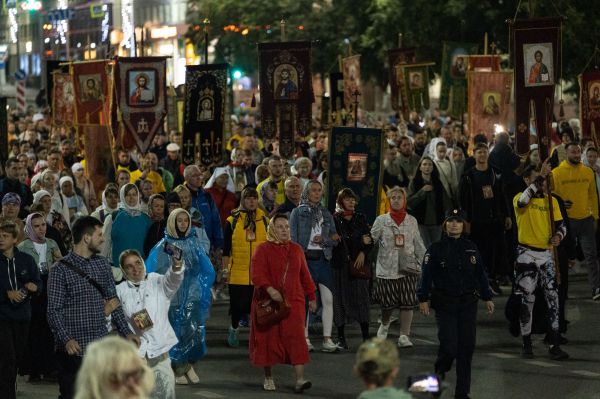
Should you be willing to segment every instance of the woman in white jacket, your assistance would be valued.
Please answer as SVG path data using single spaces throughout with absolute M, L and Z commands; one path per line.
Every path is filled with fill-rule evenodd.
M 419 275 L 414 272 L 410 273 L 406 270 L 418 270 L 426 250 L 420 235 L 416 219 L 406 213 L 406 192 L 397 186 L 387 191 L 390 211 L 377 217 L 370 232 L 375 245 L 379 248 L 377 257 L 373 295 L 373 299 L 381 305 L 382 311 L 382 320 L 377 334 L 379 338 L 386 339 L 389 329 L 391 316 L 395 308 L 400 308 L 400 336 L 398 342 L 399 347 L 412 347 L 413 345 L 409 338 L 414 308 L 419 304 L 415 293 Z
M 141 343 L 138 350 L 140 357 L 144 358 L 155 375 L 155 386 L 151 397 L 158 399 L 175 399 L 175 379 L 169 356 L 169 351 L 178 341 L 169 320 L 168 315 L 171 300 L 179 288 L 184 276 L 183 261 L 171 257 L 171 267 L 164 276 L 157 273 L 146 273 L 146 267 L 141 255 L 135 250 L 126 250 L 121 253 L 119 260 L 126 281 L 116 286 L 118 296 L 130 327 L 140 338 Z

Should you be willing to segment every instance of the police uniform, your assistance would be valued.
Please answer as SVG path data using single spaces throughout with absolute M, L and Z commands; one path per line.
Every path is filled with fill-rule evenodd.
M 490 289 L 485 269 L 477 246 L 471 241 L 463 237 L 453 238 L 444 234 L 441 240 L 434 243 L 429 247 L 423 262 L 421 279 L 417 293 L 418 301 L 422 303 L 431 300 L 431 306 L 435 311 L 436 322 L 438 326 L 438 338 L 440 343 L 435 368 L 436 373 L 443 374 L 450 370 L 452 363 L 456 358 L 456 368 L 457 380 L 455 394 L 455 398 L 468 398 L 471 379 L 471 365 L 476 339 L 476 318 L 479 298 L 489 302 L 493 295 Z M 464 220 L 462 213 L 456 209 L 447 214 L 445 222 L 452 219 Z

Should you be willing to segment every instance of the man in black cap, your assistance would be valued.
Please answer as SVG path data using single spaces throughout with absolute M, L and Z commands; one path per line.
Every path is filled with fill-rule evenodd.
M 475 349 L 476 321 L 479 297 L 485 301 L 488 313 L 492 313 L 494 309 L 490 287 L 480 253 L 473 242 L 463 237 L 465 218 L 461 210 L 455 209 L 448 213 L 443 224 L 444 235 L 441 240 L 432 244 L 427 251 L 423 261 L 421 280 L 417 292 L 421 313 L 427 316 L 430 312 L 429 300 L 434 311 L 438 328 L 438 337 L 440 344 L 434 370 L 443 377 L 456 358 L 456 369 L 457 379 L 455 393 L 456 399 L 469 399 L 472 357 Z

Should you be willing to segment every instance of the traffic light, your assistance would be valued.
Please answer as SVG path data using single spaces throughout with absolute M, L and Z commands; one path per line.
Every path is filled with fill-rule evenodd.
M 243 76 L 243 72 L 240 69 L 236 68 L 237 69 L 233 69 L 232 73 L 232 77 L 235 79 L 239 79 Z

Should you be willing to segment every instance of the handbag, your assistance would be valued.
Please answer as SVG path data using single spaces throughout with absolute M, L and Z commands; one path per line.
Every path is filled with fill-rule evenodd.
M 267 326 L 271 326 L 278 323 L 289 315 L 291 307 L 287 300 L 283 290 L 289 266 L 289 259 L 288 259 L 281 287 L 279 291 L 282 297 L 282 301 L 280 302 L 273 300 L 267 293 L 263 291 L 263 299 L 259 299 L 255 312 L 257 325 L 265 327 Z
M 399 273 L 405 275 L 409 276 L 413 276 L 420 275 L 422 271 L 421 266 L 417 259 L 413 256 L 405 255 L 401 250 L 398 255 L 398 269 Z

